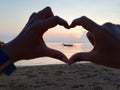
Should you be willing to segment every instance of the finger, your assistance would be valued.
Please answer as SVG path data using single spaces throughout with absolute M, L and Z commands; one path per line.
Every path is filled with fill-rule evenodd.
M 32 24 L 30 23 L 32 22 L 36 19 L 44 19 L 54 16 L 52 11 L 50 7 L 47 7 L 37 13 L 34 12 L 30 17 L 29 20 L 28 24 Z
M 36 29 L 38 33 L 39 31 L 42 35 L 49 29 L 56 26 L 56 25 L 60 25 L 63 26 L 68 29 L 69 27 L 68 23 L 64 20 L 61 18 L 57 16 L 52 16 L 54 17 L 51 17 L 47 19 L 40 21 L 42 20 L 38 21 L 38 22 L 35 26 L 35 28 L 38 28 Z
M 87 33 L 87 37 L 90 42 L 94 47 L 95 45 L 95 38 L 93 34 L 89 32 Z
M 67 63 L 68 63 L 68 58 L 61 52 L 60 51 L 49 48 L 47 48 L 46 52 L 46 56 L 51 57 L 56 59 L 60 59 L 59 60 L 64 62 Z
M 92 61 L 91 58 L 91 57 L 90 53 L 86 53 L 88 52 L 84 53 L 77 53 L 70 57 L 69 61 L 68 62 L 69 66 L 70 65 L 76 62 L 85 61 Z
M 37 13 L 33 13 L 30 17 L 28 21 L 27 25 L 29 25 L 36 19 Z
M 48 7 L 44 8 L 41 12 L 40 10 L 37 14 L 37 18 L 42 19 L 46 19 L 50 17 L 54 16 L 54 15 L 50 7 Z
M 36 17 L 37 13 L 34 12 L 34 14 L 33 12 L 29 19 L 30 20 Z
M 64 28 L 69 28 L 69 26 L 67 22 L 63 19 L 57 16 L 56 16 L 49 18 L 45 20 L 44 25 L 45 28 L 48 29 L 53 27 L 57 25 L 60 25 L 66 27 Z
M 76 19 L 72 22 L 70 26 L 71 28 L 76 26 L 79 25 L 86 29 L 87 30 L 93 33 L 97 32 L 99 31 L 95 29 L 98 28 L 100 28 L 100 26 L 88 18 L 84 16 L 83 17 Z

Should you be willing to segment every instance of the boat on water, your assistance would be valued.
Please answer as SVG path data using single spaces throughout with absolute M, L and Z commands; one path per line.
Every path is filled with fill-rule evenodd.
M 63 46 L 73 46 L 73 44 L 71 43 L 63 43 Z

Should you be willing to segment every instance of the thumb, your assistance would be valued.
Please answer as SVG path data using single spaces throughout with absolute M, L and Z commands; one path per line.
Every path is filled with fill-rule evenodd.
M 95 45 L 96 41 L 95 43 L 95 38 L 93 34 L 90 32 L 88 32 L 87 35 L 87 37 L 90 42 L 94 47 Z
M 52 58 L 59 59 L 61 61 L 62 61 L 66 63 L 68 63 L 68 58 L 61 52 L 60 51 L 49 48 L 47 48 L 46 55 L 47 56 Z
M 81 61 L 92 61 L 91 58 L 91 54 L 88 52 L 85 52 L 81 53 L 77 53 L 71 56 L 68 62 L 69 66 L 70 65 L 76 62 Z

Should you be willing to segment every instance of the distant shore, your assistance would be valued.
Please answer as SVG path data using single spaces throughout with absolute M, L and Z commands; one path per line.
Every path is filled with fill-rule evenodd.
M 105 67 L 90 63 L 86 63 L 82 64 L 82 63 L 80 64 L 75 64 L 70 66 L 68 65 L 50 65 L 34 66 L 18 67 L 16 71 L 9 76 L 7 76 L 3 74 L 0 77 L 0 90 L 120 90 L 120 70 L 118 69 L 114 69 Z

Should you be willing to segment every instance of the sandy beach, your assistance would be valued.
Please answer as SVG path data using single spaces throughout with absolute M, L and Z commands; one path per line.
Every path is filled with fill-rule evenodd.
M 75 64 L 70 66 L 68 65 L 48 65 L 38 66 L 34 66 L 18 67 L 16 71 L 9 76 L 7 76 L 3 74 L 0 77 L 0 90 L 120 90 L 120 71 L 119 69 L 115 69 L 109 68 L 94 64 L 90 63 L 86 63 L 84 64 Z

